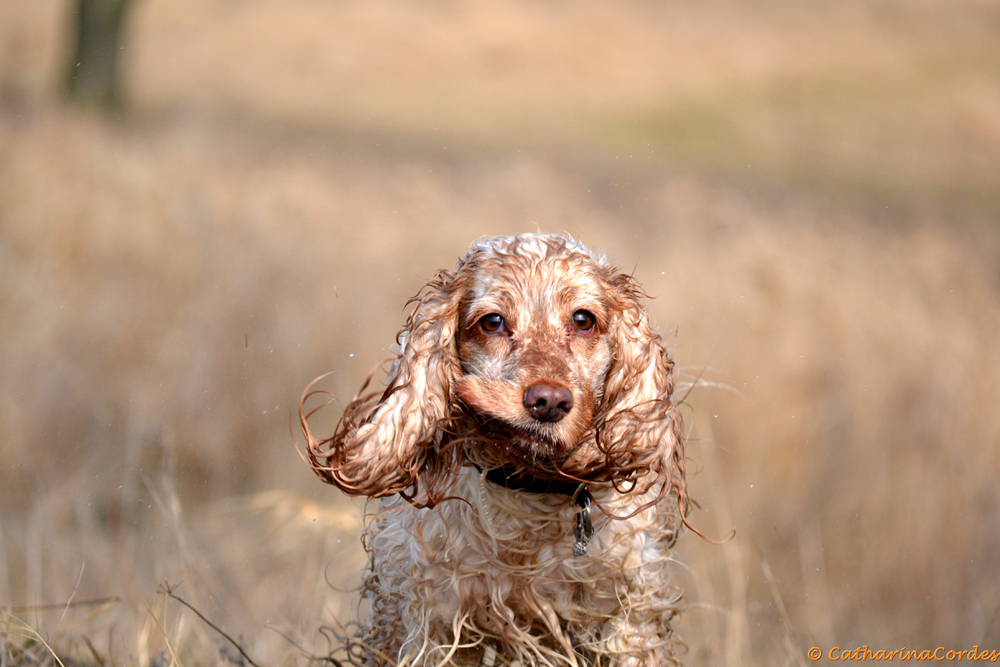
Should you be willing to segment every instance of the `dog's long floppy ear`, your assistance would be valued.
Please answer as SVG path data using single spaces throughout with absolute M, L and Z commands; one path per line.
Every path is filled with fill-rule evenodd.
M 608 277 L 609 295 L 614 314 L 610 327 L 613 361 L 605 380 L 605 390 L 596 431 L 596 444 L 605 457 L 605 463 L 619 491 L 632 490 L 643 493 L 662 481 L 659 500 L 671 491 L 675 492 L 683 510 L 686 499 L 684 448 L 681 416 L 672 399 L 674 385 L 673 362 L 661 337 L 651 329 L 647 313 L 639 299 L 645 295 L 630 276 L 619 274 Z
M 461 294 L 455 276 L 442 270 L 411 302 L 417 303 L 397 338 L 401 350 L 392 362 L 388 384 L 383 392 L 368 391 L 368 386 L 378 370 L 372 372 L 356 396 L 347 406 L 333 436 L 322 441 L 312 436 L 307 423 L 308 414 L 300 405 L 300 419 L 306 440 L 306 457 L 318 476 L 351 495 L 381 497 L 399 493 L 415 504 L 431 506 L 443 499 L 462 462 L 460 448 L 448 445 L 447 431 L 453 405 L 452 388 L 460 369 L 456 351 L 455 336 Z M 310 394 L 307 389 L 303 403 Z

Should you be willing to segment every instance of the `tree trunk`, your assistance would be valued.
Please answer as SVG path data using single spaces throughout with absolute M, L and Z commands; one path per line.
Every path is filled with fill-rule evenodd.
M 123 22 L 129 0 L 76 0 L 73 21 L 75 28 L 76 46 L 70 66 L 67 84 L 70 97 L 84 104 L 96 105 L 108 110 L 117 109 L 121 103 L 118 63 L 123 40 Z

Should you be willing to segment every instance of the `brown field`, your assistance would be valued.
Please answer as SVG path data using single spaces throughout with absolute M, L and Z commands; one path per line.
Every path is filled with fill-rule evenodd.
M 736 539 L 718 547 L 689 532 L 680 542 L 678 573 L 690 606 L 678 628 L 690 665 L 805 665 L 808 647 L 1000 649 L 1000 5 L 989 0 L 592 2 L 144 0 L 136 5 L 126 48 L 126 111 L 114 120 L 66 106 L 61 88 L 68 2 L 0 0 L 0 651 L 2 662 L 48 660 L 39 636 L 68 664 L 163 666 L 174 650 L 188 667 L 226 661 L 220 636 L 158 588 L 165 583 L 241 642 L 259 665 L 300 664 L 329 649 L 321 627 L 351 618 L 352 588 L 361 567 L 359 505 L 320 483 L 297 456 L 289 434 L 290 417 L 307 382 L 332 370 L 324 386 L 344 399 L 386 353 L 404 316 L 403 304 L 437 268 L 450 267 L 476 236 L 536 230 L 563 231 L 604 249 L 656 297 L 649 306 L 687 381 L 701 380 L 685 401 L 696 527 L 717 538 L 736 528 Z M 329 429 L 338 414 L 334 407 L 316 422 Z

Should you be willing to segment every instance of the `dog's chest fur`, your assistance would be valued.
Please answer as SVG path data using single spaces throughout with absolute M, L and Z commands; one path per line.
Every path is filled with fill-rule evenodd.
M 454 498 L 433 508 L 415 509 L 400 499 L 381 500 L 367 539 L 372 558 L 365 587 L 369 615 L 395 614 L 394 635 L 406 637 L 398 647 L 401 665 L 436 664 L 443 656 L 434 648 L 473 643 L 454 657 L 465 654 L 468 664 L 479 664 L 485 651 L 496 650 L 503 655 L 512 645 L 520 655 L 508 655 L 506 659 L 544 666 L 546 652 L 574 653 L 584 657 L 601 650 L 623 626 L 660 626 L 673 615 L 677 594 L 668 586 L 669 570 L 668 554 L 674 528 L 656 505 L 627 521 L 612 520 L 595 511 L 595 535 L 585 556 L 573 557 L 574 529 L 578 507 L 565 495 L 531 493 L 503 488 L 488 482 L 476 468 L 466 467 L 453 488 Z M 645 497 L 616 501 L 613 492 L 597 491 L 598 501 L 620 514 L 640 505 Z M 623 604 L 634 609 L 623 617 Z

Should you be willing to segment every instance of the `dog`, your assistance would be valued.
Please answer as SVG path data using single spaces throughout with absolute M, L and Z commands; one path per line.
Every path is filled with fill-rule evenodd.
M 521 667 L 659 667 L 677 664 L 672 623 L 680 607 L 680 590 L 669 582 L 675 566 L 670 552 L 684 524 L 687 505 L 682 418 L 673 400 L 673 360 L 640 301 L 645 295 L 633 278 L 616 270 L 606 257 L 567 236 L 539 233 L 476 240 L 453 272 L 443 270 L 410 301 L 415 305 L 397 338 L 398 347 L 383 390 L 369 390 L 376 368 L 347 407 L 332 437 L 320 440 L 311 433 L 304 404 L 315 393 L 307 387 L 299 409 L 306 444 L 304 456 L 319 477 L 350 495 L 377 499 L 364 541 L 370 559 L 361 590 L 359 620 L 348 643 L 349 662 L 369 666 L 515 665 Z

